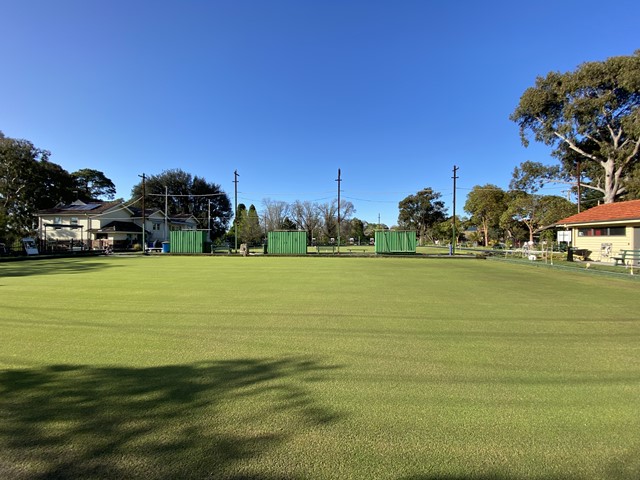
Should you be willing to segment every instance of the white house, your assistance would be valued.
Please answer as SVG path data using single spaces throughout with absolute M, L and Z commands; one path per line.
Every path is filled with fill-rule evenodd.
M 128 249 L 141 244 L 143 235 L 142 223 L 143 217 L 141 209 L 129 206 L 121 200 L 106 202 L 97 201 L 86 203 L 78 200 L 70 204 L 60 204 L 53 208 L 38 212 L 38 228 L 40 240 L 46 241 L 47 249 L 57 249 L 82 248 L 101 249 L 107 246 L 117 249 Z M 169 240 L 169 230 L 195 230 L 198 222 L 193 215 L 183 214 L 167 218 L 161 210 L 146 209 L 144 217 L 145 232 L 145 242 L 150 243 Z

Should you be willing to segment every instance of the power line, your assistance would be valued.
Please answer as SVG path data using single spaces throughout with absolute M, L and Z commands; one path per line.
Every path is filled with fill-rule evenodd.
M 377 200 L 366 199 L 351 197 L 347 196 L 343 196 L 343 198 L 351 200 L 367 202 L 376 203 L 388 203 L 393 204 L 398 203 L 397 201 Z
M 221 196 L 225 196 L 228 194 L 224 193 L 217 193 L 215 194 L 169 194 L 167 195 L 171 197 L 210 197 Z M 163 193 L 164 194 L 146 194 L 149 196 L 159 196 L 163 197 L 168 194 Z

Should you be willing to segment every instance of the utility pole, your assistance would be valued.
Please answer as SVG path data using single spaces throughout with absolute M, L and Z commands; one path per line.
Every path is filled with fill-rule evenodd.
M 267 218 L 267 210 L 265 207 L 264 216 L 263 214 L 264 222 L 264 242 L 262 243 L 266 243 L 268 238 Z
M 169 241 L 168 220 L 168 186 L 165 186 L 165 224 L 164 233 L 165 241 Z
M 579 159 L 577 161 L 577 199 L 578 213 L 582 212 L 581 211 L 581 163 Z
M 208 233 L 209 241 L 211 241 L 211 201 L 212 200 L 208 199 L 208 220 L 207 229 Z
M 338 169 L 338 179 L 337 177 L 336 181 L 338 184 L 338 197 L 337 214 L 338 230 L 337 234 L 338 244 L 337 252 L 339 255 L 340 251 L 340 232 L 341 228 L 340 209 L 340 191 L 341 175 L 341 171 L 342 170 Z
M 238 233 L 237 229 L 238 229 L 237 206 L 237 193 L 238 179 L 239 175 L 236 170 L 234 171 L 235 201 L 234 219 L 235 227 L 235 245 L 234 252 L 237 253 L 238 243 Z
M 143 174 L 138 176 L 142 178 L 142 193 L 143 191 L 142 200 L 142 250 L 143 254 L 146 254 L 146 244 L 145 227 L 146 219 L 145 208 L 146 186 L 145 182 L 146 180 L 146 176 L 143 172 Z
M 452 230 L 452 245 L 451 254 L 455 256 L 456 242 L 457 244 L 456 227 L 455 223 L 456 221 L 456 181 L 458 177 L 457 174 L 458 167 L 454 165 L 453 170 L 453 207 Z

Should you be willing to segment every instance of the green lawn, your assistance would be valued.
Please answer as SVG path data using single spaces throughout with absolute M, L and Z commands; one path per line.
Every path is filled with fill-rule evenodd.
M 637 281 L 594 274 L 475 259 L 199 257 L 175 257 L 158 255 L 0 263 L 0 479 L 66 478 L 365 479 L 640 479 L 640 319 Z

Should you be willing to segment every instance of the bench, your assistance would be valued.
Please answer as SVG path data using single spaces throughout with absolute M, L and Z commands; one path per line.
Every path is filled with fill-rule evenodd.
M 231 246 L 223 245 L 212 245 L 211 248 L 211 254 L 215 254 L 220 253 L 231 254 L 232 250 Z
M 161 248 L 163 247 L 147 247 L 146 250 L 147 253 L 161 253 L 163 249 Z
M 367 249 L 361 248 L 347 248 L 348 252 L 351 253 L 355 251 L 356 252 L 361 252 L 366 253 L 367 251 Z
M 332 254 L 336 252 L 336 246 L 334 245 L 318 245 L 316 246 L 317 252 L 318 254 L 323 253 L 332 253 Z
M 621 250 L 619 255 L 612 257 L 614 261 L 614 265 L 625 265 L 629 262 L 636 262 L 640 261 L 640 250 Z

